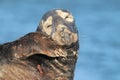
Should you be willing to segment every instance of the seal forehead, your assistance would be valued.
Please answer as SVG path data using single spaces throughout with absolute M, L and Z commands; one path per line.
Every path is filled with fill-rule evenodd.
M 52 16 L 49 16 L 44 23 L 44 24 L 48 25 L 48 24 L 52 24 L 52 18 L 53 20 Z M 46 25 L 44 25 L 44 26 L 45 26 Z
M 71 15 L 68 11 L 59 10 L 56 10 L 57 15 L 69 22 L 73 22 L 74 20 L 73 15 L 72 17 L 72 13 Z

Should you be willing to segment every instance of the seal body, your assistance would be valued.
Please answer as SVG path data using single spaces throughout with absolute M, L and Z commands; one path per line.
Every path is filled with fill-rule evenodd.
M 43 77 L 40 75 L 44 75 L 40 73 L 40 72 L 44 73 L 40 70 L 39 71 L 39 67 L 37 68 L 38 65 L 42 67 L 40 68 L 43 68 L 42 65 L 40 65 L 49 60 L 49 57 L 54 59 L 56 57 L 63 57 L 67 55 L 66 51 L 65 50 L 62 46 L 58 45 L 51 39 L 46 37 L 42 34 L 37 32 L 33 32 L 26 35 L 15 41 L 7 43 L 0 45 L 0 65 L 1 63 L 0 70 L 0 79 L 3 80 L 9 80 L 7 79 L 14 80 L 21 80 L 19 79 L 28 80 L 34 80 L 35 77 L 35 80 L 42 80 Z M 45 56 L 50 56 L 46 58 Z M 38 56 L 33 56 L 36 55 Z M 5 76 L 8 75 L 7 77 Z M 15 75 L 17 76 L 14 76 Z
M 71 13 L 68 11 L 66 10 L 57 9 L 49 11 L 42 17 L 42 19 L 36 31 L 37 32 L 32 32 L 28 34 L 27 34 L 19 39 L 12 42 L 7 43 L 3 44 L 0 45 L 0 65 L 1 63 L 0 70 L 0 80 L 73 80 L 74 76 L 75 64 L 76 64 L 79 46 L 78 39 L 78 32 L 76 28 L 74 19 Z

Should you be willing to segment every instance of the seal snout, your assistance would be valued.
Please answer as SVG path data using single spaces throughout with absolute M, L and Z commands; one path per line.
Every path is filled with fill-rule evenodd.
M 70 44 L 72 41 L 72 37 L 71 33 L 65 32 L 63 34 L 62 32 L 61 39 L 65 44 Z

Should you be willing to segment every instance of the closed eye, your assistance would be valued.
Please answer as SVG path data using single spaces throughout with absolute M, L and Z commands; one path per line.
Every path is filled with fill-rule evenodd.
M 48 25 L 47 28 L 49 28 L 53 25 Z
M 74 20 L 72 15 L 67 15 L 66 17 L 65 15 L 65 20 L 69 22 L 73 22 Z
M 69 18 L 69 16 L 66 16 L 65 19 Z

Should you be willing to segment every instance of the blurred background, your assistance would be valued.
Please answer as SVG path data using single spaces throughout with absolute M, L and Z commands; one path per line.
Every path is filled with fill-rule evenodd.
M 7 43 L 5 42 L 13 41 L 30 32 L 31 32 L 35 31 L 41 18 L 43 14 L 49 10 L 57 8 L 67 9 L 72 13 L 76 20 L 76 24 L 78 28 L 80 40 L 80 47 L 79 56 L 76 67 L 75 76 L 74 80 L 120 80 L 120 29 L 120 0 L 48 0 L 0 0 L 0 44 Z

